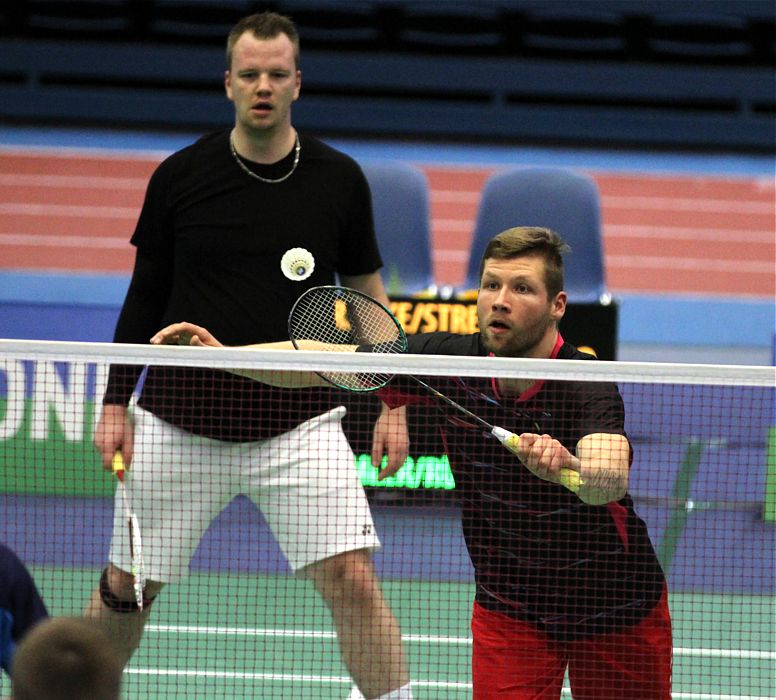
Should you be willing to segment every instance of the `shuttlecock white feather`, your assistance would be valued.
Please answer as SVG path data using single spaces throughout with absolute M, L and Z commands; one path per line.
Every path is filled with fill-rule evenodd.
M 281 269 L 285 277 L 293 281 L 301 281 L 310 277 L 314 270 L 315 264 L 313 256 L 309 251 L 303 248 L 292 248 L 285 252 L 281 259 Z

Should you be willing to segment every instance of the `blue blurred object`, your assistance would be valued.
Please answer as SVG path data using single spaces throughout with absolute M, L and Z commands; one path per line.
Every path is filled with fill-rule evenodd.
M 601 206 L 598 188 L 592 178 L 574 170 L 552 167 L 529 167 L 498 172 L 489 177 L 484 186 L 478 211 L 465 282 L 465 289 L 476 289 L 479 285 L 478 275 L 481 258 L 489 240 L 498 233 L 515 226 L 539 226 L 549 228 L 561 235 L 571 248 L 571 253 L 565 256 L 565 288 L 571 302 L 597 302 L 608 303 L 610 299 L 605 282 L 601 222 Z
M 435 290 L 431 255 L 429 189 L 426 177 L 418 168 L 403 162 L 386 160 L 360 161 L 371 189 L 376 233 L 384 264 L 383 273 L 384 284 L 389 295 L 431 293 Z

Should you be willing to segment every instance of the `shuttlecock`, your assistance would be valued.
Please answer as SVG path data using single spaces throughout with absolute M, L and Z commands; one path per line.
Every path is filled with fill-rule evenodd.
M 285 252 L 281 259 L 281 269 L 285 277 L 293 281 L 301 281 L 310 277 L 314 270 L 315 265 L 313 255 L 307 250 L 303 248 L 292 248 Z

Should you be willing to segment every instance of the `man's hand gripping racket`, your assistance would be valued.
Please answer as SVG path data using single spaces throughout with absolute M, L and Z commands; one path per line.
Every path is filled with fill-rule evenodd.
M 142 549 L 142 541 L 137 517 L 131 507 L 124 479 L 126 470 L 121 452 L 115 452 L 112 463 L 113 472 L 117 478 L 122 499 L 125 519 L 128 527 L 129 542 L 131 561 L 131 572 L 136 602 L 139 610 L 143 610 L 144 604 L 145 572 Z
M 581 464 L 578 458 L 572 455 L 569 461 L 573 468 L 561 467 L 558 472 L 558 483 L 559 483 L 573 493 L 578 493 L 581 487 L 584 483 L 581 478 L 579 471 Z M 519 453 L 520 437 L 517 435 L 497 426 L 493 426 L 491 432 L 507 450 L 520 457 Z
M 322 344 L 328 350 L 352 351 L 354 346 L 370 346 L 374 353 L 404 353 L 407 349 L 406 335 L 400 323 L 388 309 L 370 296 L 349 288 L 330 286 L 313 287 L 301 295 L 290 312 L 288 323 L 289 336 L 296 349 L 304 349 L 311 340 Z M 416 377 L 409 377 L 430 393 L 487 429 L 505 448 L 520 458 L 520 437 L 504 428 L 492 425 Z M 337 387 L 356 392 L 373 391 L 385 386 L 394 376 L 385 374 L 364 373 L 318 372 L 320 376 Z M 569 467 L 562 467 L 557 474 L 557 482 L 576 494 L 584 483 L 579 475 L 580 461 L 572 454 L 568 461 Z
M 506 449 L 516 456 L 525 464 L 520 448 L 521 439 L 518 435 L 498 426 L 494 426 L 416 377 L 411 377 L 433 395 L 473 420 L 489 431 Z M 580 477 L 579 471 L 581 464 L 578 458 L 571 455 L 568 463 L 574 468 L 561 467 L 558 471 L 558 482 L 570 491 L 576 494 L 584 483 Z M 526 465 L 532 472 L 531 468 Z

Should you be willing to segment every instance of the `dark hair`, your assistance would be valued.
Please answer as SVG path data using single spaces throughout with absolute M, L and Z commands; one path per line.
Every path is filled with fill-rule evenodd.
M 247 16 L 238 21 L 231 30 L 228 36 L 226 50 L 227 70 L 231 69 L 232 58 L 234 46 L 241 36 L 247 32 L 251 32 L 257 39 L 271 39 L 283 34 L 287 35 L 294 46 L 295 67 L 299 67 L 299 35 L 293 22 L 289 17 L 268 11 Z
M 489 241 L 484 252 L 480 263 L 479 278 L 482 278 L 486 260 L 491 258 L 502 260 L 536 254 L 541 255 L 545 261 L 545 285 L 550 298 L 554 297 L 557 293 L 563 290 L 564 282 L 564 274 L 562 253 L 570 252 L 570 248 L 557 233 L 549 229 L 540 227 L 514 227 L 506 230 L 498 234 Z

